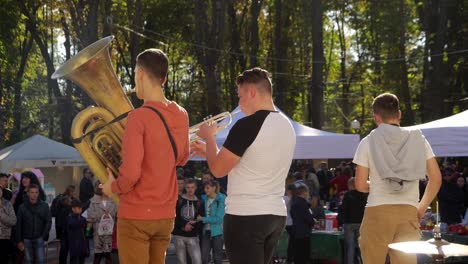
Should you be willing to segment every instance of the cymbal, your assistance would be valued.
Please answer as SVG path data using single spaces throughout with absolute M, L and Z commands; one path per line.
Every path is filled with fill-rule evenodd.
M 402 242 L 389 244 L 389 248 L 396 250 L 401 251 L 405 253 L 416 254 L 439 255 L 446 257 L 459 256 L 468 256 L 468 246 L 454 243 L 450 243 L 444 240 L 437 240 L 431 239 L 427 241 L 416 241 Z

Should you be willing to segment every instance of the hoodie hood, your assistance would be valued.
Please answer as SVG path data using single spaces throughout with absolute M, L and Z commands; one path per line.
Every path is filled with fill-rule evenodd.
M 370 152 L 375 164 L 377 171 L 381 178 L 389 181 L 390 189 L 394 192 L 399 192 L 404 190 L 404 182 L 422 179 L 425 177 L 426 167 L 426 162 L 424 153 L 425 143 L 425 139 L 420 130 L 409 130 L 397 126 L 385 124 L 381 124 L 369 134 Z

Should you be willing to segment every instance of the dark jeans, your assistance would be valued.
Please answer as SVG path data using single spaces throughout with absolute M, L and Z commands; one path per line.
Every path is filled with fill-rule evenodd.
M 41 238 L 37 238 L 39 239 L 24 239 L 24 244 L 25 248 L 24 253 L 24 263 L 27 264 L 32 264 L 34 259 L 35 259 L 37 264 L 44 264 L 46 263 L 45 258 L 45 241 Z
M 69 250 L 68 246 L 68 242 L 66 238 L 64 237 L 63 236 L 60 240 L 60 247 L 59 260 L 59 264 L 66 264 L 67 262 L 68 250 Z
M 361 225 L 359 224 L 344 224 L 343 227 L 344 232 L 345 256 L 345 264 L 349 264 L 360 263 L 357 257 L 360 256 L 358 245 L 359 231 Z
M 85 262 L 85 257 L 70 257 L 70 264 L 84 264 Z
M 294 239 L 292 236 L 292 226 L 286 226 L 286 230 L 288 233 L 288 239 L 287 256 L 287 261 L 292 262 L 294 259 Z
M 310 258 L 310 239 L 311 238 L 308 237 L 304 238 L 298 238 L 294 239 L 294 245 L 295 249 L 294 258 L 294 264 L 304 264 L 308 263 L 308 259 Z
M 241 216 L 226 214 L 224 218 L 224 236 L 226 249 L 229 260 L 231 264 L 252 264 L 269 263 L 275 248 L 285 226 L 286 217 L 274 215 L 263 215 Z
M 100 264 L 102 259 L 104 259 L 106 264 L 111 264 L 112 262 L 111 254 L 110 252 L 108 253 L 95 253 L 94 255 L 94 259 L 93 263 L 96 264 Z
M 210 263 L 210 251 L 214 252 L 213 253 L 213 260 L 215 264 L 220 264 L 222 263 L 223 253 L 223 236 L 221 235 L 213 237 L 211 237 L 211 235 L 209 231 L 205 231 L 202 237 L 202 264 L 206 264 Z
M 5 261 L 5 263 L 9 263 L 9 261 L 11 258 L 11 256 L 15 249 L 14 249 L 10 239 L 0 239 L 0 259 L 2 262 Z

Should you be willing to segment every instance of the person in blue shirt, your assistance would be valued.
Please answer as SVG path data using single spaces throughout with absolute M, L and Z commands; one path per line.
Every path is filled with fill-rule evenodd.
M 212 180 L 207 180 L 204 184 L 205 195 L 202 195 L 203 203 L 205 207 L 205 216 L 198 216 L 196 221 L 200 221 L 203 223 L 202 240 L 202 263 L 205 264 L 210 263 L 210 252 L 212 249 L 213 255 L 214 264 L 221 264 L 223 255 L 223 230 L 222 228 L 225 211 L 225 200 L 226 196 L 222 193 L 219 192 L 220 188 L 219 182 Z

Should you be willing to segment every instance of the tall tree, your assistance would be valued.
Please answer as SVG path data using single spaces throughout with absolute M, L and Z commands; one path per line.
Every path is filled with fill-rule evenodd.
M 401 80 L 400 89 L 401 99 L 403 102 L 404 107 L 403 116 L 403 120 L 406 124 L 413 125 L 415 124 L 415 119 L 414 114 L 412 108 L 412 103 L 408 79 L 407 61 L 406 50 L 406 27 L 407 15 L 405 5 L 405 0 L 399 0 L 399 9 L 400 15 L 399 32 L 400 34 L 398 47 L 400 60 L 400 72 Z
M 258 66 L 257 55 L 258 55 L 259 45 L 259 34 L 258 19 L 262 6 L 263 0 L 253 0 L 251 1 L 250 12 L 250 20 L 249 31 L 248 29 L 249 35 L 248 42 L 251 48 L 250 49 L 250 68 Z
M 322 129 L 324 115 L 323 108 L 323 103 L 324 85 L 323 78 L 325 61 L 323 43 L 323 6 L 321 0 L 314 0 L 312 3 L 312 44 L 312 79 L 310 84 L 309 99 L 309 115 L 313 128 Z
M 224 30 L 225 6 L 225 0 L 213 0 L 209 1 L 201 0 L 196 0 L 195 17 L 197 23 L 195 23 L 195 38 L 198 45 L 195 48 L 195 53 L 203 70 L 204 76 L 204 87 L 207 97 L 208 113 L 218 113 L 221 111 L 219 102 L 220 96 L 220 72 L 218 68 L 218 64 L 220 55 L 219 51 L 223 45 Z M 210 16 L 208 14 L 208 10 L 212 10 Z M 209 3 L 212 5 L 208 8 Z

